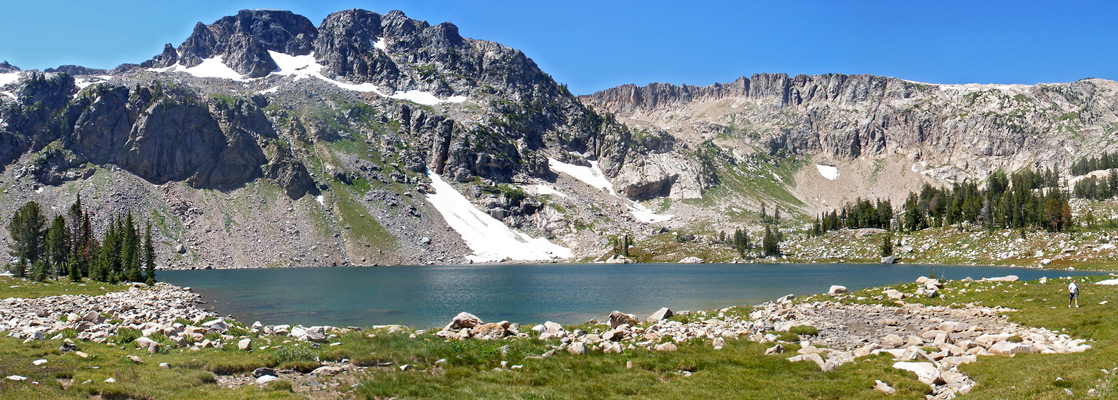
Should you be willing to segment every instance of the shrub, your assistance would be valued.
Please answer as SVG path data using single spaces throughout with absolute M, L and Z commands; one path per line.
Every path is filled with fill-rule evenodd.
M 1023 338 L 1019 335 L 1016 335 L 1016 334 L 1006 339 L 1006 341 L 1013 343 L 1018 343 L 1023 342 Z
M 140 330 L 129 328 L 119 328 L 116 332 L 113 342 L 119 345 L 122 345 L 134 342 L 137 339 L 142 336 L 142 332 Z
M 271 357 L 274 364 L 282 364 L 290 362 L 297 362 L 318 361 L 318 354 L 311 348 L 304 346 L 296 346 L 292 347 L 282 347 L 275 351 Z
M 818 329 L 812 326 L 804 325 L 800 325 L 789 328 L 789 332 L 801 336 L 813 336 L 818 334 Z

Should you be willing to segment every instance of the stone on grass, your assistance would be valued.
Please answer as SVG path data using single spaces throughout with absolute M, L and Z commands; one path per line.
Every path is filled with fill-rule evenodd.
M 847 288 L 844 286 L 837 285 L 833 285 L 829 288 L 828 292 L 828 296 L 836 296 L 840 294 L 844 294 L 847 293 Z
M 585 345 L 581 342 L 573 342 L 567 349 L 568 352 L 573 355 L 581 355 L 585 353 L 586 349 Z
M 659 321 L 664 320 L 673 316 L 673 312 L 667 307 L 663 307 L 651 315 L 646 319 L 646 322 L 654 323 Z
M 634 315 L 630 314 L 626 314 L 616 310 L 614 310 L 609 316 L 609 324 L 611 329 L 617 328 L 621 325 L 626 325 L 635 326 L 638 322 Z
M 444 329 L 445 330 L 459 330 L 463 328 L 472 328 L 483 323 L 480 319 L 472 314 L 465 312 L 461 312 L 452 319 Z
M 787 359 L 792 362 L 807 361 L 811 361 L 817 364 L 817 365 L 822 371 L 827 372 L 833 370 L 834 366 L 825 362 L 820 355 L 815 353 L 805 354 L 794 356 Z
M 896 362 L 893 366 L 894 368 L 909 371 L 915 373 L 919 381 L 930 386 L 938 385 L 945 383 L 942 378 L 939 370 L 932 362 Z
M 662 343 L 655 346 L 654 349 L 655 351 L 664 352 L 673 352 L 678 350 L 678 348 L 675 344 L 670 342 L 665 342 L 667 343 Z
M 251 343 L 252 343 L 251 339 L 245 338 L 247 339 L 243 339 L 238 342 L 238 349 L 242 351 L 247 351 L 252 349 Z
M 262 375 L 264 376 L 257 377 L 255 381 L 258 384 L 266 384 L 266 383 L 274 381 L 278 379 L 279 378 L 273 375 Z
M 880 380 L 875 380 L 875 384 L 874 389 L 879 391 L 888 395 L 894 395 L 896 392 L 896 390 L 886 383 Z
M 774 346 L 767 349 L 764 354 L 766 355 L 779 354 L 780 354 L 784 353 L 785 349 L 784 348 L 781 344 L 778 344 Z
M 546 321 L 543 325 L 543 329 L 539 337 L 539 340 L 549 340 L 555 338 L 560 338 L 565 335 L 565 331 L 562 326 L 557 323 L 550 321 Z

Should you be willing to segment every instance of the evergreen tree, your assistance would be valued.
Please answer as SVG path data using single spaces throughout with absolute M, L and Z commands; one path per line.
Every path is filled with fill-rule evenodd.
M 762 245 L 765 256 L 770 257 L 780 256 L 781 252 L 779 246 L 779 244 L 782 239 L 778 229 L 775 233 L 770 227 L 766 226 L 765 235 L 764 234 Z
M 881 252 L 881 256 L 886 257 L 893 255 L 893 247 L 892 234 L 887 234 L 882 237 Z
M 10 254 L 18 259 L 17 266 L 13 272 L 16 276 L 23 276 L 27 266 L 35 267 L 43 252 L 44 244 L 44 227 L 46 220 L 38 203 L 31 201 L 18 209 L 7 227 L 13 243 Z
M 46 244 L 47 264 L 51 276 L 55 278 L 68 274 L 68 261 L 70 257 L 71 245 L 69 232 L 67 228 L 65 218 L 60 215 L 54 218 L 50 227 L 47 231 L 46 238 Z

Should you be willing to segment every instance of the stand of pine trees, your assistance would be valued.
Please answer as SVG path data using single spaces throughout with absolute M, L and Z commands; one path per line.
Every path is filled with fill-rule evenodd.
M 1007 176 L 1004 171 L 998 170 L 988 177 L 985 189 L 972 182 L 957 183 L 948 188 L 934 188 L 926 183 L 918 193 L 910 193 L 903 205 L 899 215 L 894 215 L 892 205 L 886 201 L 878 200 L 875 205 L 868 200 L 857 199 L 853 204 L 847 203 L 840 211 L 834 210 L 817 218 L 812 227 L 812 233 L 818 235 L 830 230 L 866 228 L 896 229 L 907 231 L 916 231 L 931 227 L 941 227 L 966 222 L 992 229 L 1042 228 L 1057 232 L 1067 229 L 1072 223 L 1068 193 L 1059 189 L 1060 178 L 1058 174 L 1048 169 L 1039 173 L 1026 169 Z
M 30 271 L 30 277 L 39 280 L 67 276 L 74 282 L 84 278 L 113 283 L 124 281 L 155 283 L 155 254 L 149 222 L 142 236 L 131 212 L 123 216 L 113 216 L 108 228 L 100 240 L 95 237 L 91 222 L 91 214 L 83 208 L 79 197 L 65 215 L 55 216 L 48 227 L 40 205 L 35 202 L 29 202 L 16 211 L 8 225 L 13 244 L 10 254 L 17 259 L 16 264 L 10 268 L 15 276 L 26 276 Z
M 1084 175 L 1091 172 L 1101 170 L 1106 170 L 1114 168 L 1118 168 L 1118 153 L 1112 154 L 1105 152 L 1098 158 L 1083 158 L 1072 164 L 1071 171 L 1074 176 Z

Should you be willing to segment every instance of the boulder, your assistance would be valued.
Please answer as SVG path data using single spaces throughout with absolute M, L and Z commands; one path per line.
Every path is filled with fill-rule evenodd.
M 485 323 L 487 324 L 482 324 L 471 329 L 471 334 L 474 339 L 485 340 L 498 340 L 505 337 L 508 333 L 507 327 L 497 323 Z
M 219 318 L 218 319 L 212 320 L 202 324 L 202 328 L 204 328 L 208 331 L 212 332 L 223 333 L 227 332 L 228 328 L 228 325 L 223 319 Z
M 988 352 L 995 355 L 1012 356 L 1019 353 L 1026 353 L 1030 352 L 1032 346 L 1015 343 L 1003 340 L 989 347 Z
M 134 341 L 139 347 L 146 350 L 152 354 L 158 352 L 160 345 L 159 343 L 145 336 L 142 336 Z
M 844 286 L 837 285 L 833 285 L 829 288 L 828 292 L 828 296 L 836 296 L 840 294 L 844 294 L 847 293 L 847 288 Z
M 780 344 L 778 344 L 774 346 L 767 349 L 764 354 L 767 355 L 778 354 L 782 354 L 784 351 L 784 347 Z
M 881 263 L 884 264 L 895 264 L 896 262 L 896 257 L 891 255 L 890 256 L 886 256 L 881 258 Z
M 819 354 L 813 353 L 809 354 L 805 354 L 794 356 L 787 359 L 792 362 L 807 361 L 811 361 L 817 364 L 822 371 L 827 372 L 833 370 L 833 366 L 826 363 Z
M 986 278 L 982 279 L 985 281 L 994 282 L 1015 282 L 1019 280 L 1018 276 L 1012 275 L 1006 275 L 1008 276 L 1000 277 L 990 278 Z
M 477 317 L 472 314 L 465 312 L 461 312 L 452 319 L 444 329 L 445 330 L 459 330 L 463 328 L 474 328 L 474 327 L 482 324 L 482 321 Z
M 585 344 L 581 342 L 575 342 L 568 346 L 567 350 L 570 354 L 575 355 L 580 355 L 585 354 L 586 350 Z
M 699 264 L 704 262 L 701 258 L 693 256 L 689 256 L 684 258 L 679 261 L 679 263 L 684 264 Z
M 904 344 L 904 340 L 899 336 L 895 334 L 890 334 L 882 339 L 881 345 L 885 348 L 901 348 Z
M 884 293 L 889 299 L 894 300 L 899 300 L 903 299 L 904 295 L 902 292 L 893 289 L 889 289 L 884 291 Z
M 675 344 L 670 342 L 665 342 L 667 343 L 662 343 L 655 346 L 653 350 L 660 352 L 673 352 L 678 350 L 678 348 Z
M 627 325 L 623 325 L 619 327 L 611 330 L 602 335 L 602 340 L 611 341 L 619 341 L 629 336 L 630 332 L 627 328 Z
M 272 375 L 262 375 L 264 376 L 257 377 L 255 381 L 258 384 L 265 384 L 269 382 L 274 381 L 278 379 L 276 376 Z
M 543 324 L 543 328 L 539 337 L 539 340 L 549 340 L 555 338 L 559 338 L 565 335 L 565 331 L 562 326 L 557 323 L 551 321 L 547 321 Z
M 712 345 L 715 351 L 716 350 L 720 350 L 724 347 L 726 343 L 724 339 L 721 337 L 717 337 L 712 341 Z
M 930 386 L 945 384 L 941 376 L 939 370 L 932 362 L 895 362 L 893 368 L 909 371 L 915 373 L 919 381 Z
M 646 319 L 646 322 L 653 323 L 661 321 L 669 318 L 674 315 L 672 311 L 668 307 L 663 307 L 651 315 Z
M 247 351 L 252 349 L 251 343 L 251 339 L 245 338 L 247 339 L 243 339 L 238 342 L 238 349 L 242 351 Z
M 252 377 L 257 378 L 268 375 L 276 376 L 276 371 L 272 368 L 264 367 L 255 369 L 252 373 Z
M 621 325 L 627 325 L 634 326 L 638 324 L 638 320 L 636 319 L 635 315 L 631 314 L 626 314 L 616 310 L 614 310 L 609 316 L 609 324 L 611 329 L 617 328 Z
M 95 311 L 88 311 L 80 318 L 85 321 L 89 322 L 93 324 L 99 324 L 104 321 L 104 317 Z
M 609 341 L 605 341 L 599 345 L 604 353 L 614 353 L 619 354 L 623 351 L 623 347 L 618 343 Z
M 342 367 L 336 366 L 321 366 L 310 372 L 315 375 L 336 375 L 342 371 Z

